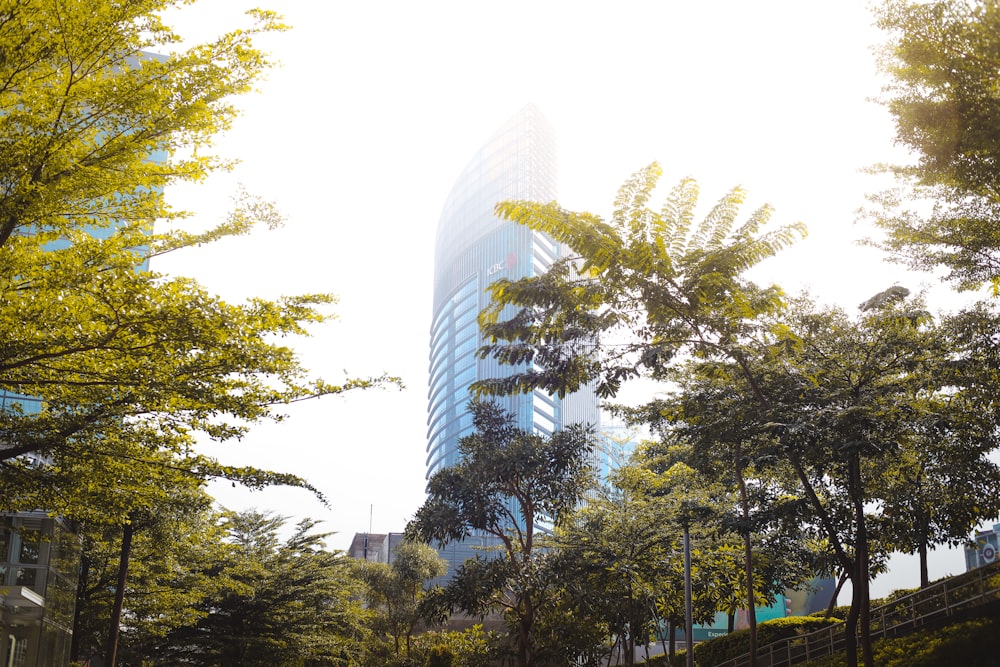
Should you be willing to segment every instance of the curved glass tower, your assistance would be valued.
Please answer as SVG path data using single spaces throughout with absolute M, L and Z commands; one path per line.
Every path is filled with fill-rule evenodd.
M 544 273 L 564 251 L 556 242 L 525 227 L 495 218 L 492 211 L 498 201 L 522 199 L 546 202 L 556 199 L 556 147 L 554 130 L 533 105 L 528 105 L 508 120 L 476 154 L 463 171 L 445 202 L 436 235 L 433 310 L 430 334 L 430 365 L 426 473 L 428 478 L 441 468 L 457 463 L 458 439 L 472 432 L 471 418 L 467 413 L 469 384 L 475 380 L 512 373 L 512 368 L 499 366 L 494 360 L 477 360 L 475 353 L 481 343 L 476 316 L 487 304 L 486 286 L 502 277 L 515 279 Z M 564 424 L 583 423 L 598 425 L 597 401 L 592 392 L 582 391 L 561 400 L 538 390 L 532 394 L 499 398 L 508 411 L 516 415 L 520 428 L 549 435 Z

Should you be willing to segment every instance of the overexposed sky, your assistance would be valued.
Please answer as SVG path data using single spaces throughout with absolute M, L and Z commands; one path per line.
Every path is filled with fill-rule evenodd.
M 242 161 L 234 170 L 197 187 L 176 187 L 167 195 L 176 206 L 195 211 L 204 225 L 221 219 L 238 184 L 277 202 L 288 218 L 286 226 L 158 260 L 153 269 L 192 276 L 228 299 L 313 292 L 336 292 L 340 321 L 316 328 L 314 338 L 294 343 L 306 364 L 327 380 L 388 372 L 404 378 L 406 390 L 373 391 L 295 405 L 284 422 L 257 428 L 244 442 L 210 450 L 228 463 L 260 466 L 303 475 L 331 500 L 328 509 L 301 490 L 273 489 L 252 494 L 220 485 L 212 489 L 226 506 L 270 508 L 295 518 L 313 516 L 338 533 L 329 545 L 345 549 L 356 531 L 400 531 L 423 499 L 428 345 L 432 289 L 433 239 L 443 202 L 466 162 L 505 120 L 530 101 L 557 128 L 560 202 L 566 207 L 608 214 L 618 186 L 632 173 L 655 159 L 664 166 L 663 192 L 685 175 L 698 179 L 706 208 L 737 183 L 750 190 L 746 214 L 765 201 L 777 207 L 773 223 L 804 221 L 811 237 L 758 270 L 757 278 L 776 281 L 792 292 L 808 286 L 821 300 L 852 307 L 895 282 L 917 289 L 920 281 L 852 242 L 867 232 L 853 223 L 856 210 L 878 183 L 858 170 L 875 162 L 906 159 L 892 144 L 892 122 L 885 110 L 868 100 L 880 93 L 871 46 L 881 39 L 865 2 L 624 0 L 619 2 L 447 2 L 282 0 L 266 7 L 282 13 L 293 30 L 260 41 L 281 62 L 256 93 L 239 102 L 245 113 L 217 146 L 219 153 Z M 203 40 L 243 22 L 244 0 L 202 1 L 178 13 L 174 22 L 185 36 Z M 919 583 L 915 560 L 895 560 L 893 575 L 875 581 L 875 594 Z M 965 570 L 961 552 L 936 552 L 931 577 Z

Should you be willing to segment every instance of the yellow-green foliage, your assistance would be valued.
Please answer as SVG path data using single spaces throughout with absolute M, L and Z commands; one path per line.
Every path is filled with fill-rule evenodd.
M 844 620 L 846 619 L 850 609 L 850 605 L 842 605 L 834 608 L 829 617 L 838 620 Z M 825 611 L 818 611 L 811 614 L 808 616 L 815 618 L 827 618 L 827 612 Z
M 498 660 L 497 646 L 500 638 L 494 633 L 484 631 L 482 625 L 477 625 L 462 631 L 426 632 L 414 638 L 414 653 L 418 655 L 422 651 L 428 652 L 435 646 L 445 646 L 450 649 L 454 657 L 454 667 L 492 667 Z
M 207 43 L 180 48 L 182 39 L 162 19 L 191 0 L 87 0 L 6 0 L 0 4 L 0 350 L 0 390 L 40 398 L 34 410 L 0 410 L 1 507 L 5 511 L 39 507 L 80 520 L 122 525 L 133 510 L 155 510 L 185 478 L 195 484 L 212 477 L 228 478 L 254 488 L 272 484 L 308 485 L 298 477 L 228 466 L 195 451 L 199 439 L 237 440 L 255 423 L 281 418 L 277 405 L 380 383 L 358 378 L 335 386 L 312 377 L 287 342 L 327 319 L 334 296 L 318 293 L 229 304 L 188 278 L 145 271 L 151 258 L 229 236 L 249 233 L 255 224 L 278 225 L 282 217 L 272 205 L 244 192 L 226 220 L 205 232 L 203 224 L 184 225 L 192 214 L 168 205 L 164 189 L 179 183 L 197 183 L 229 163 L 211 155 L 211 143 L 239 113 L 235 98 L 251 90 L 270 66 L 268 56 L 253 45 L 256 38 L 285 29 L 277 14 L 253 9 L 244 27 L 235 27 Z M 36 456 L 30 470 L 16 462 Z
M 451 649 L 446 645 L 439 645 L 431 648 L 428 652 L 426 663 L 426 667 L 451 667 L 454 663 L 455 657 Z
M 684 667 L 686 663 L 686 651 L 676 651 L 672 660 L 668 655 L 663 654 L 652 657 L 644 663 L 648 667 Z

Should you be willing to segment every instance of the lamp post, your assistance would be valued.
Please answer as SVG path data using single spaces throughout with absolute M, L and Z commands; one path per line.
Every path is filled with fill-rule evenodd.
M 697 500 L 688 500 L 681 501 L 680 521 L 683 531 L 685 614 L 686 667 L 694 667 L 693 640 L 693 596 L 691 574 L 691 560 L 690 527 L 693 522 L 707 520 L 712 514 L 714 510 Z
M 691 558 L 690 539 L 689 520 L 684 520 L 683 525 L 684 578 L 685 602 L 685 630 L 686 648 L 685 655 L 687 667 L 694 667 L 693 650 L 693 614 L 691 570 Z

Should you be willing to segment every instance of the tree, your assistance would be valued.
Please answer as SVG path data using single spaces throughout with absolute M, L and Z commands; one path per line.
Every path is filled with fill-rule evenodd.
M 630 419 L 649 424 L 662 442 L 645 447 L 637 461 L 664 470 L 662 449 L 686 451 L 683 461 L 698 470 L 711 490 L 706 494 L 716 499 L 716 523 L 721 534 L 739 537 L 742 546 L 741 573 L 729 590 L 742 592 L 741 600 L 731 596 L 724 607 L 732 625 L 736 610 L 774 603 L 777 596 L 806 582 L 812 576 L 816 554 L 801 540 L 802 502 L 798 495 L 793 473 L 784 462 L 774 437 L 761 429 L 755 418 L 761 408 L 760 401 L 748 392 L 742 378 L 743 369 L 729 360 L 692 360 L 677 367 L 672 388 L 645 405 L 625 410 Z M 747 338 L 740 343 L 749 352 L 756 377 L 762 375 L 758 359 L 771 354 Z
M 366 589 L 365 596 L 368 608 L 375 613 L 372 623 L 375 637 L 390 637 L 393 643 L 396 659 L 407 658 L 411 655 L 411 641 L 414 630 L 423 617 L 421 604 L 427 592 L 424 587 L 427 581 L 444 575 L 447 570 L 447 563 L 429 545 L 405 540 L 394 552 L 394 558 L 391 563 L 362 561 L 357 568 L 359 578 L 364 582 Z
M 943 352 L 931 372 L 933 383 L 912 397 L 910 407 L 913 432 L 900 445 L 900 451 L 883 493 L 884 526 L 897 550 L 919 555 L 921 588 L 929 585 L 928 550 L 941 544 L 962 545 L 976 526 L 1000 514 L 1000 502 L 993 490 L 1000 486 L 1000 468 L 992 456 L 997 444 L 996 427 L 997 345 L 993 342 L 1000 323 L 994 309 L 980 303 L 958 313 L 941 317 L 933 328 Z
M 591 473 L 587 464 L 595 439 L 589 427 L 574 424 L 548 437 L 522 431 L 510 414 L 491 402 L 472 402 L 470 406 L 475 432 L 459 441 L 460 463 L 436 472 L 428 482 L 428 497 L 407 527 L 407 534 L 422 540 L 443 543 L 466 538 L 476 530 L 496 537 L 504 544 L 500 558 L 469 560 L 458 572 L 448 588 L 456 606 L 473 615 L 482 615 L 491 608 L 503 610 L 511 627 L 516 665 L 523 667 L 535 666 L 539 650 L 533 631 L 538 614 L 552 602 L 553 591 L 546 556 L 537 548 L 536 540 L 542 525 L 558 526 L 583 497 Z
M 222 525 L 228 534 L 204 574 L 220 579 L 196 609 L 200 618 L 171 631 L 150 652 L 163 665 L 183 664 L 228 667 L 296 667 L 303 664 L 349 664 L 361 655 L 364 633 L 364 614 L 360 604 L 361 583 L 353 575 L 348 557 L 322 548 L 325 535 L 312 532 L 317 522 L 307 519 L 300 522 L 290 537 L 281 542 L 278 534 L 286 518 L 255 511 L 226 513 Z
M 71 661 L 110 653 L 107 643 L 115 596 L 120 592 L 123 597 L 122 615 L 126 620 L 116 651 L 124 664 L 140 663 L 145 656 L 144 650 L 159 641 L 167 632 L 194 622 L 202 615 L 198 607 L 221 581 L 208 573 L 210 560 L 218 556 L 216 549 L 222 542 L 223 532 L 217 524 L 218 516 L 210 508 L 211 499 L 200 488 L 185 497 L 161 504 L 155 514 L 135 515 L 130 526 L 134 533 L 126 587 L 119 586 L 123 530 L 121 525 L 81 524 L 78 531 L 83 543 L 77 592 Z
M 881 53 L 881 69 L 891 77 L 882 100 L 896 122 L 896 142 L 911 150 L 917 162 L 907 165 L 882 165 L 878 169 L 891 172 L 899 179 L 900 189 L 872 197 L 877 205 L 868 215 L 889 234 L 881 244 L 900 259 L 919 269 L 947 268 L 949 278 L 961 289 L 974 289 L 986 282 L 1000 288 L 1000 240 L 996 222 L 1000 213 L 1000 142 L 996 128 L 1000 127 L 1000 97 L 995 84 L 1000 61 L 1000 7 L 988 0 L 917 2 L 909 0 L 887 0 L 876 10 L 877 24 L 889 34 Z
M 539 388 L 562 395 L 594 382 L 599 397 L 613 397 L 625 381 L 643 375 L 656 380 L 668 379 L 674 358 L 684 352 L 706 358 L 728 358 L 741 367 L 743 379 L 760 402 L 766 402 L 739 342 L 757 317 L 781 307 L 782 291 L 776 286 L 762 288 L 743 277 L 744 272 L 806 233 L 801 223 L 760 233 L 772 214 L 771 206 L 761 206 L 740 226 L 734 228 L 746 192 L 737 187 L 721 199 L 692 230 L 698 198 L 697 183 L 685 178 L 671 191 L 659 212 L 646 207 L 662 171 L 655 163 L 632 176 L 620 189 L 610 223 L 593 214 L 568 212 L 555 203 L 503 202 L 497 205 L 496 214 L 568 245 L 575 254 L 556 263 L 546 274 L 514 281 L 502 279 L 490 286 L 492 304 L 479 318 L 487 343 L 479 354 L 518 368 L 511 376 L 477 381 L 473 388 L 485 395 L 525 392 Z M 755 620 L 751 617 L 751 648 L 756 649 Z
M 619 190 L 610 224 L 593 214 L 568 212 L 554 203 L 500 202 L 495 209 L 500 217 L 549 235 L 576 253 L 557 262 L 547 273 L 514 281 L 500 279 L 490 286 L 491 304 L 480 316 L 481 328 L 488 343 L 479 354 L 511 366 L 528 365 L 509 376 L 478 381 L 473 388 L 485 395 L 521 392 L 540 388 L 559 393 L 572 392 L 593 381 L 600 397 L 613 397 L 624 381 L 643 375 L 664 380 L 675 356 L 682 351 L 711 357 L 720 356 L 746 363 L 736 341 L 749 320 L 780 307 L 782 292 L 777 286 L 762 288 L 743 277 L 744 272 L 806 233 L 801 222 L 759 234 L 772 215 L 772 207 L 765 205 L 754 212 L 743 225 L 733 229 L 746 193 L 738 187 L 720 199 L 696 229 L 691 229 L 698 201 L 698 185 L 691 179 L 685 179 L 672 189 L 659 213 L 646 206 L 663 170 L 655 163 L 633 175 Z
M 654 501 L 636 496 L 627 491 L 609 491 L 587 501 L 556 536 L 558 569 L 564 595 L 572 605 L 574 618 L 598 621 L 606 628 L 607 638 L 601 638 L 613 649 L 620 646 L 624 655 L 624 664 L 633 664 L 636 645 L 643 645 L 654 629 L 656 601 L 663 592 L 663 579 L 660 574 L 676 533 L 670 535 L 661 513 L 653 510 Z
M 654 521 L 670 534 L 664 545 L 668 552 L 663 558 L 663 569 L 659 576 L 657 609 L 669 625 L 671 654 L 676 627 L 684 627 L 686 599 L 683 590 L 682 546 L 678 535 L 685 531 L 689 534 L 692 552 L 692 610 L 695 623 L 708 623 L 717 612 L 726 612 L 732 632 L 737 610 L 773 604 L 777 595 L 803 582 L 810 574 L 808 553 L 798 543 L 801 538 L 797 531 L 770 525 L 761 515 L 775 522 L 775 518 L 788 504 L 782 499 L 769 498 L 774 503 L 756 499 L 763 489 L 753 488 L 755 519 L 749 527 L 743 524 L 739 494 L 733 490 L 732 470 L 724 463 L 707 464 L 705 455 L 678 429 L 668 429 L 659 425 L 656 430 L 660 439 L 645 442 L 633 455 L 631 464 L 613 475 L 617 484 L 645 500 L 653 510 Z M 751 563 L 747 568 L 746 535 L 752 536 Z
M 97 1 L 85 4 L 45 0 L 13 0 L 0 9 L 0 346 L 0 388 L 8 407 L 0 412 L 0 462 L 4 462 L 2 510 L 34 506 L 83 519 L 102 514 L 125 521 L 129 506 L 94 504 L 93 489 L 130 489 L 140 495 L 154 467 L 168 465 L 195 478 L 228 477 L 254 485 L 303 481 L 258 470 L 229 468 L 191 451 L 196 436 L 234 440 L 259 420 L 279 418 L 273 407 L 302 399 L 380 384 L 389 378 L 356 379 L 333 385 L 311 377 L 282 339 L 308 334 L 308 325 L 329 319 L 330 294 L 313 294 L 232 304 L 210 294 L 193 281 L 147 271 L 149 258 L 247 231 L 256 223 L 278 224 L 280 217 L 272 206 L 246 194 L 227 221 L 199 234 L 182 228 L 190 213 L 172 209 L 164 200 L 163 189 L 181 181 L 196 182 L 229 164 L 207 153 L 214 135 L 228 127 L 237 113 L 233 98 L 249 91 L 271 63 L 253 42 L 259 35 L 285 29 L 275 13 L 251 11 L 251 24 L 174 55 L 156 57 L 148 52 L 181 41 L 159 17 L 164 10 L 189 3 L 179 0 Z
M 866 303 L 855 319 L 838 309 L 819 309 L 803 299 L 790 308 L 782 326 L 772 328 L 774 357 L 761 357 L 760 385 L 771 400 L 755 418 L 749 410 L 744 415 L 757 423 L 761 433 L 776 437 L 782 455 L 795 473 L 816 525 L 840 566 L 852 582 L 854 592 L 845 630 L 848 665 L 856 664 L 855 645 L 859 637 L 866 666 L 873 662 L 869 632 L 869 581 L 879 560 L 895 547 L 892 530 L 885 530 L 884 507 L 898 501 L 899 480 L 895 478 L 910 453 L 928 438 L 944 437 L 954 465 L 969 470 L 982 465 L 995 443 L 995 413 L 969 401 L 984 390 L 969 353 L 982 346 L 981 342 L 962 348 L 949 343 L 946 326 L 936 324 L 919 299 L 906 299 L 901 293 Z M 956 519 L 975 509 L 956 497 Z M 934 458 L 936 448 L 924 447 L 925 462 Z M 947 513 L 947 503 L 940 503 L 942 512 Z

